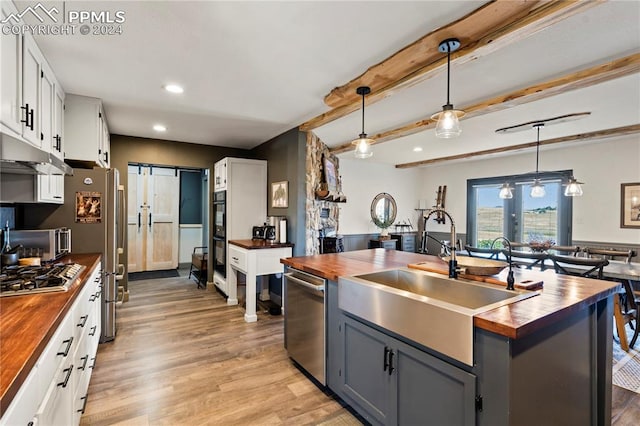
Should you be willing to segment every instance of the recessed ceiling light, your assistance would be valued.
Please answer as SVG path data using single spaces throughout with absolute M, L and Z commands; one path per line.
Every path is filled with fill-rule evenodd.
M 169 92 L 179 94 L 184 92 L 184 90 L 181 86 L 174 84 L 169 84 L 164 86 L 164 89 Z
M 153 126 L 153 130 L 157 131 L 158 132 L 165 132 L 167 130 L 166 126 L 159 124 L 157 124 Z
M 423 151 L 423 148 L 421 147 L 414 147 L 413 150 L 415 152 L 419 152 Z

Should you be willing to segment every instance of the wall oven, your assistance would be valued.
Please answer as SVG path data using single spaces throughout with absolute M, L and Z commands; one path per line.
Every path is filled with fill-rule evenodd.
M 212 258 L 213 262 L 213 270 L 226 278 L 226 191 L 218 191 L 214 193 L 213 206 L 214 228 L 212 244 L 213 254 Z

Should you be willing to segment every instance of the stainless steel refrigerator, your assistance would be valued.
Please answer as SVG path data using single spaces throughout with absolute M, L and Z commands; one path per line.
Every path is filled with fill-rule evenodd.
M 49 207 L 46 214 L 40 214 L 38 228 L 66 227 L 71 229 L 72 253 L 102 253 L 102 276 L 103 288 L 102 311 L 102 328 L 100 342 L 112 341 L 116 334 L 116 303 L 118 299 L 118 282 L 125 274 L 124 259 L 120 259 L 124 246 L 124 234 L 126 223 L 125 210 L 124 187 L 119 184 L 119 170 L 98 168 L 90 169 L 73 168 L 74 176 L 65 176 L 65 204 L 54 208 Z

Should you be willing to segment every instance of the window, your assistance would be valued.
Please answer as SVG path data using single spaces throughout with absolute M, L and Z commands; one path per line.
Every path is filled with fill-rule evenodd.
M 546 195 L 541 198 L 531 198 L 529 193 L 535 174 L 507 176 L 468 180 L 467 189 L 467 244 L 479 247 L 488 247 L 495 238 L 505 235 L 510 241 L 525 242 L 550 240 L 559 245 L 571 245 L 572 198 L 563 196 L 563 184 L 571 175 L 571 171 L 539 173 L 539 177 L 545 188 Z M 513 188 L 513 199 L 499 199 L 499 187 L 506 182 Z

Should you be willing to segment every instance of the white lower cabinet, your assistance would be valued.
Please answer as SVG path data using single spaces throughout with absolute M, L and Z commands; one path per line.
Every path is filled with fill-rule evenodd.
M 35 424 L 35 414 L 42 399 L 37 397 L 40 389 L 38 381 L 38 370 L 36 365 L 31 371 L 6 411 L 0 420 L 0 424 L 9 426 Z
M 97 351 L 100 333 L 100 309 L 102 297 L 100 282 L 101 265 L 99 263 L 92 273 L 69 311 L 61 323 L 0 421 L 0 426 L 19 425 L 78 425 L 85 408 L 89 383 Z

